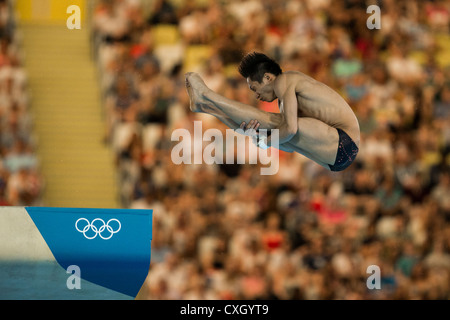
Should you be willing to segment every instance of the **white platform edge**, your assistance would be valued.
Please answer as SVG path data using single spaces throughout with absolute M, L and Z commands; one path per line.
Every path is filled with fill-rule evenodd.
M 42 236 L 24 207 L 0 207 L 0 260 L 39 261 L 55 261 L 54 257 Z

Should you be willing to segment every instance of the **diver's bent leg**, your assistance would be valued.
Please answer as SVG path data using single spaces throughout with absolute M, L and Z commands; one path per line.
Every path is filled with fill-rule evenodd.
M 325 167 L 329 164 L 332 165 L 335 163 L 339 142 L 339 135 L 336 129 L 319 120 L 312 118 L 298 118 L 298 132 L 292 139 L 287 142 L 287 146 L 304 155 Z
M 213 91 L 207 87 L 199 75 L 195 73 L 188 73 L 186 76 L 186 82 L 192 89 L 190 93 L 191 100 L 191 104 L 193 103 L 197 106 L 193 109 L 200 109 L 204 112 L 208 113 L 214 110 L 219 110 L 227 116 L 237 123 L 248 122 L 256 119 L 260 124 L 260 128 L 269 130 L 277 128 L 281 122 L 282 118 L 282 115 L 278 113 L 272 113 L 263 111 L 255 107 L 236 101 L 227 98 Z
M 221 112 L 217 110 L 211 110 L 210 112 L 206 112 L 209 114 L 215 117 L 231 129 L 234 130 L 238 129 L 241 126 Z

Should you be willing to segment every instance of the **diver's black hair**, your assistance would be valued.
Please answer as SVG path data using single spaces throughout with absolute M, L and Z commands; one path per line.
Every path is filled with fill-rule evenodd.
M 277 76 L 282 73 L 282 69 L 278 63 L 264 54 L 256 52 L 252 52 L 245 55 L 242 59 L 239 65 L 238 69 L 240 74 L 245 78 L 250 77 L 251 80 L 261 82 L 265 73 L 271 73 Z

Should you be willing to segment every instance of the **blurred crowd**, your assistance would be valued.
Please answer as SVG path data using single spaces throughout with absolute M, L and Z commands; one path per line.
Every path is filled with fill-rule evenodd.
M 39 173 L 39 163 L 36 153 L 36 141 L 33 131 L 33 119 L 30 112 L 30 99 L 27 84 L 27 75 L 22 64 L 24 54 L 20 44 L 20 34 L 16 27 L 16 21 L 11 1 L 5 0 L 0 0 L 0 206 L 21 206 L 40 205 L 42 199 L 43 179 Z
M 107 123 L 104 140 L 114 149 L 119 176 L 121 204 L 127 208 L 149 208 L 154 210 L 152 253 L 149 275 L 140 295 L 147 299 L 450 299 L 450 51 L 449 47 L 450 5 L 449 1 L 389 0 L 382 1 L 276 0 L 171 1 L 167 0 L 99 0 L 95 6 L 93 16 L 93 41 L 103 95 L 104 114 Z M 171 160 L 173 129 L 185 128 L 193 132 L 194 120 L 202 121 L 203 130 L 227 127 L 213 116 L 191 113 L 184 85 L 184 72 L 199 71 L 209 87 L 225 96 L 271 112 L 278 112 L 276 104 L 257 101 L 235 69 L 244 53 L 261 51 L 277 60 L 284 70 L 298 70 L 330 86 L 347 100 L 361 123 L 361 148 L 355 163 L 343 172 L 330 172 L 301 155 L 279 152 L 279 173 L 269 176 L 260 175 L 260 165 L 241 164 L 174 164 Z M 365 24 L 370 15 L 366 10 L 373 3 L 381 9 L 381 28 L 371 30 Z M 366 282 L 371 274 L 367 268 L 373 264 L 380 268 L 381 290 L 369 289 Z M 9 154 L 24 144 L 10 145 Z M 18 103 L 14 112 L 20 112 L 22 104 Z

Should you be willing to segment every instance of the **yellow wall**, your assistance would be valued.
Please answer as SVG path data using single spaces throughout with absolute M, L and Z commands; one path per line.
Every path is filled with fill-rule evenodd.
M 20 21 L 25 22 L 46 22 L 50 23 L 65 22 L 70 15 L 66 12 L 68 7 L 72 5 L 76 5 L 80 7 L 81 11 L 81 19 L 84 20 L 86 11 L 86 0 L 16 0 L 16 12 Z

